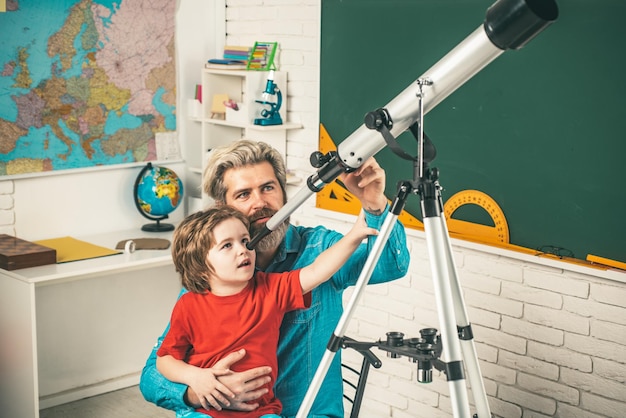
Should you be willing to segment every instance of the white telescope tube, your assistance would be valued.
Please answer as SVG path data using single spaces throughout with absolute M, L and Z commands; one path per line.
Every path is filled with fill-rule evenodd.
M 422 91 L 423 113 L 427 113 L 472 77 L 479 72 L 507 49 L 519 49 L 557 18 L 558 14 L 556 3 L 552 0 L 499 0 L 488 9 L 485 22 L 421 76 L 417 79 L 433 82 Z M 374 155 L 387 145 L 379 132 L 362 125 L 338 146 L 338 154 L 343 164 L 350 168 L 357 168 L 368 158 Z M 420 91 L 417 80 L 389 102 L 385 108 L 394 124 L 389 131 L 395 139 L 419 119 L 420 108 L 417 98 Z
M 481 26 L 419 78 L 431 81 L 432 85 L 424 88 L 422 95 L 424 115 L 438 104 L 497 57 L 504 52 L 490 42 Z M 340 144 L 337 151 L 343 163 L 348 167 L 357 168 L 368 158 L 374 155 L 386 146 L 384 139 L 380 133 L 362 125 Z M 418 95 L 420 91 L 417 81 L 403 91 L 385 106 L 393 122 L 390 132 L 396 138 L 419 119 Z

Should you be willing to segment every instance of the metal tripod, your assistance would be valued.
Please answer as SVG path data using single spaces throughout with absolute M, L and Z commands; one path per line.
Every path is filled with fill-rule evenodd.
M 409 340 L 409 344 L 405 346 L 401 333 L 391 333 L 385 343 L 379 342 L 370 344 L 386 351 L 411 357 L 418 362 L 418 381 L 427 382 L 433 366 L 445 373 L 449 384 L 452 408 L 454 417 L 471 418 L 465 375 L 466 370 L 473 393 L 478 417 L 491 417 L 473 340 L 472 328 L 469 322 L 453 256 L 447 227 L 443 213 L 443 204 L 438 170 L 427 166 L 435 155 L 433 145 L 423 132 L 423 125 L 416 122 L 410 129 L 418 141 L 418 157 L 409 157 L 400 150 L 390 132 L 391 120 L 383 108 L 367 114 L 364 122 L 368 128 L 379 130 L 392 150 L 414 161 L 414 180 L 400 182 L 389 213 L 385 219 L 373 248 L 356 283 L 354 291 L 333 333 L 296 417 L 306 418 L 311 408 L 336 352 L 345 346 L 345 331 L 367 285 L 392 229 L 410 194 L 420 195 L 422 216 L 431 265 L 439 321 L 441 329 L 441 337 L 437 338 L 432 332 L 423 332 L 422 337 Z M 422 86 L 431 84 L 429 80 L 419 79 L 420 116 L 418 120 L 423 121 Z M 438 360 L 440 355 L 445 356 L 445 361 Z

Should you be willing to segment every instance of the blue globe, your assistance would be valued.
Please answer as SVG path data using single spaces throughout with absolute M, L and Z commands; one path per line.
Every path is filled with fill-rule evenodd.
M 142 227 L 142 230 L 154 232 L 167 231 L 173 230 L 174 226 L 170 224 L 162 224 L 160 221 L 168 218 L 168 215 L 176 209 L 182 201 L 183 195 L 183 183 L 174 171 L 165 167 L 157 166 L 148 163 L 140 172 L 135 182 L 134 191 L 134 200 L 137 208 L 141 215 L 157 223 L 153 224 L 147 224 Z

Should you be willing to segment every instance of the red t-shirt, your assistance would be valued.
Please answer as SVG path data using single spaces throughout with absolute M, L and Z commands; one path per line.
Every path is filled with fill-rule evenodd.
M 211 293 L 199 294 L 187 292 L 178 300 L 173 310 L 169 331 L 156 355 L 163 356 L 168 354 L 189 364 L 205 368 L 211 367 L 218 361 L 227 355 L 242 348 L 246 348 L 246 356 L 230 368 L 235 371 L 243 371 L 260 366 L 268 366 L 272 367 L 271 380 L 267 385 L 269 392 L 258 401 L 260 405 L 258 409 L 249 413 L 225 410 L 221 411 L 198 409 L 198 412 L 206 413 L 216 418 L 231 417 L 256 417 L 268 413 L 280 414 L 282 406 L 279 400 L 274 397 L 273 388 L 278 369 L 276 353 L 280 326 L 285 312 L 310 306 L 310 294 L 305 298 L 302 293 L 299 277 L 299 270 L 282 273 L 272 273 L 256 272 L 244 290 L 235 295 L 225 296 L 217 296 Z

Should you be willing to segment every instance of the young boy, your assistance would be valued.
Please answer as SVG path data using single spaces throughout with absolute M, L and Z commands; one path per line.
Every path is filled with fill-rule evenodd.
M 277 375 L 276 352 L 279 328 L 285 312 L 308 307 L 310 303 L 308 292 L 331 277 L 346 261 L 367 235 L 377 235 L 377 230 L 367 227 L 362 212 L 351 231 L 334 245 L 319 255 L 312 264 L 299 270 L 282 273 L 255 272 L 255 252 L 245 247 L 250 239 L 248 219 L 238 211 L 225 204 L 188 216 L 177 228 L 173 236 L 172 254 L 177 271 L 181 274 L 182 284 L 189 291 L 180 298 L 174 307 L 169 330 L 157 354 L 157 369 L 169 380 L 188 385 L 197 393 L 203 406 L 197 412 L 215 417 L 278 417 L 282 407 L 280 401 L 274 397 L 272 387 Z M 267 385 L 268 392 L 259 402 L 259 408 L 249 413 L 221 409 L 223 405 L 228 406 L 234 394 L 216 379 L 231 371 L 212 368 L 216 362 L 229 353 L 245 349 L 246 357 L 235 365 L 237 369 L 246 370 L 256 366 L 271 364 L 271 379 Z

